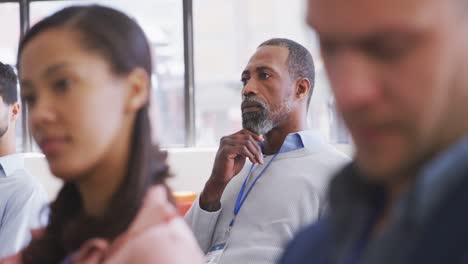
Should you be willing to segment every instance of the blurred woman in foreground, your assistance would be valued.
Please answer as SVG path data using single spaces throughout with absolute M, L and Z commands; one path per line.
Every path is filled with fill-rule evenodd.
M 169 174 L 165 154 L 151 143 L 150 121 L 148 116 L 149 96 L 151 85 L 152 62 L 149 45 L 144 33 L 137 23 L 121 12 L 101 6 L 78 6 L 64 9 L 43 20 L 31 28 L 19 45 L 18 64 L 23 98 L 28 104 L 30 128 L 33 136 L 46 157 L 52 173 L 64 181 L 64 185 L 51 206 L 49 224 L 40 232 L 36 232 L 30 245 L 18 255 L 3 261 L 8 263 L 202 263 L 202 257 L 194 239 L 170 202 L 172 198 L 165 182 Z

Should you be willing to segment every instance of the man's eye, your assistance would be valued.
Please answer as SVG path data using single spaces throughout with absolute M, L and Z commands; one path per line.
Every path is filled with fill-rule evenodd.
M 259 76 L 259 78 L 265 80 L 263 79 L 267 79 L 272 76 L 267 73 L 260 73 Z
M 242 78 L 241 81 L 244 87 L 245 85 L 246 87 L 246 83 L 247 84 L 249 79 L 247 78 Z
M 53 88 L 55 91 L 63 93 L 64 92 L 71 86 L 71 81 L 67 79 L 57 79 L 53 84 Z
M 379 43 L 368 43 L 362 47 L 365 53 L 374 58 L 380 61 L 385 62 L 389 62 L 396 61 L 404 57 L 409 52 L 411 45 L 404 43 L 396 43 L 391 44 L 385 43 L 377 44 Z

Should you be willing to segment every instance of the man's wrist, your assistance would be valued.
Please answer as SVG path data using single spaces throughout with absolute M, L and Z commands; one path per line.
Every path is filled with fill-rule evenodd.
M 220 184 L 216 182 L 209 180 L 208 181 L 205 186 L 205 187 L 200 196 L 200 208 L 206 211 L 212 212 L 217 211 L 221 208 L 221 202 L 220 202 L 222 194 L 224 190 L 225 186 L 224 184 Z
M 206 197 L 202 192 L 202 195 L 200 197 L 200 201 L 199 203 L 202 210 L 210 212 L 214 212 L 220 210 L 221 206 L 221 204 L 220 199 L 214 199 L 206 198 Z

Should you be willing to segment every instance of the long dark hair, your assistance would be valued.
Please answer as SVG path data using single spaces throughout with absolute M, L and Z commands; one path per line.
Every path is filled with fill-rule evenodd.
M 104 215 L 98 219 L 86 216 L 84 212 L 80 194 L 74 182 L 65 182 L 56 199 L 51 205 L 49 222 L 44 236 L 38 239 L 34 239 L 23 252 L 22 256 L 24 263 L 58 263 L 68 255 L 75 251 L 87 240 L 94 237 L 106 238 L 112 240 L 125 231 L 138 212 L 145 194 L 149 187 L 155 184 L 162 184 L 167 187 L 164 182 L 169 175 L 169 170 L 166 160 L 166 153 L 160 151 L 158 147 L 151 144 L 151 131 L 148 113 L 149 104 L 146 104 L 137 114 L 132 134 L 131 146 L 128 164 L 128 171 L 117 191 L 113 195 Z M 143 31 L 136 22 L 124 14 L 111 8 L 95 5 L 89 6 L 75 6 L 66 8 L 44 19 L 31 28 L 20 43 L 18 54 L 18 60 L 24 48 L 28 43 L 42 32 L 54 28 L 62 28 L 76 32 L 80 38 L 80 42 L 84 49 L 97 53 L 109 62 L 114 73 L 119 74 L 128 74 L 137 67 L 143 68 L 151 77 L 152 69 L 151 53 L 147 39 Z

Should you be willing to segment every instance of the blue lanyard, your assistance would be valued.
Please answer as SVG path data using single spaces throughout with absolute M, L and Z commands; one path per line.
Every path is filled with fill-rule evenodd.
M 249 180 L 253 169 L 255 164 L 252 164 L 249 171 L 248 175 L 244 181 L 237 197 L 235 205 L 234 210 L 233 209 L 234 216 L 229 225 L 229 227 L 232 227 L 234 223 L 236 217 L 245 201 L 253 188 L 259 179 L 264 173 L 269 166 L 279 153 L 276 153 L 262 170 L 257 177 L 256 177 L 254 181 L 247 191 L 247 192 L 244 197 L 244 194 L 247 183 Z

